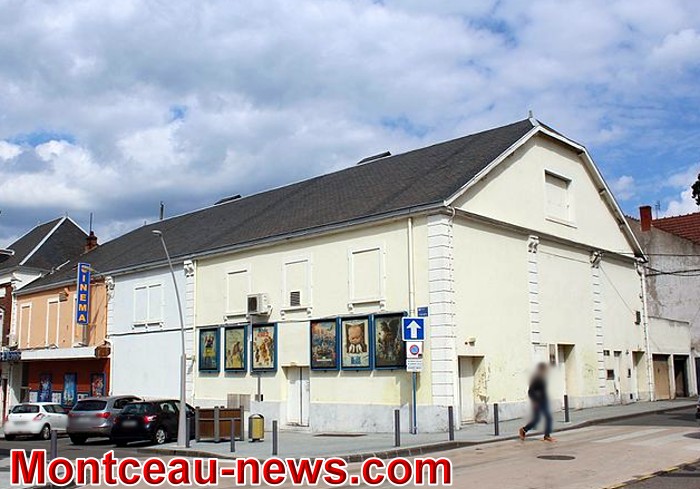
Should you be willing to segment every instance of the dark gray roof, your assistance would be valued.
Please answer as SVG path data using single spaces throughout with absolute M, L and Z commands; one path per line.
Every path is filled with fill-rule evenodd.
M 67 218 L 60 218 L 38 225 L 6 248 L 13 251 L 15 255 L 0 255 L 0 270 L 8 270 L 15 269 L 21 266 L 29 268 L 47 271 L 79 256 L 84 250 L 86 235 L 73 221 Z
M 150 233 L 154 229 L 161 229 L 173 258 L 187 256 L 327 226 L 350 222 L 360 219 L 443 202 L 454 194 L 490 163 L 533 128 L 533 123 L 527 119 L 508 125 L 348 168 L 297 183 L 263 192 L 143 226 L 104 244 L 81 258 L 99 272 L 106 273 L 164 260 L 160 242 Z M 75 272 L 75 264 L 22 289 L 29 290 L 72 279 Z

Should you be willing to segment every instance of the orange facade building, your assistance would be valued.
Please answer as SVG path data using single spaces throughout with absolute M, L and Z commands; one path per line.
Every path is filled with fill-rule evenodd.
M 106 340 L 107 324 L 107 286 L 103 280 L 91 282 L 89 293 L 89 320 L 87 325 L 78 324 L 76 320 L 77 297 L 75 285 L 44 290 L 38 289 L 18 293 L 16 297 L 16 318 L 14 340 L 21 355 L 19 361 L 13 364 L 12 380 L 13 396 L 17 401 L 46 401 L 59 402 L 66 407 L 72 406 L 80 397 L 107 395 L 109 391 L 110 346 Z

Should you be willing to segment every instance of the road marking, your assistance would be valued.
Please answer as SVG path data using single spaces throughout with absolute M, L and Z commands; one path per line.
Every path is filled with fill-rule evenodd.
M 639 446 L 644 446 L 653 447 L 668 444 L 666 443 L 677 441 L 681 441 L 683 433 L 675 433 L 662 437 L 657 437 L 650 439 L 642 441 L 637 441 L 632 443 L 632 445 Z
M 650 429 L 638 431 L 601 439 L 592 441 L 595 443 L 612 443 L 650 435 L 666 431 L 668 430 L 665 428 L 658 428 L 656 429 Z

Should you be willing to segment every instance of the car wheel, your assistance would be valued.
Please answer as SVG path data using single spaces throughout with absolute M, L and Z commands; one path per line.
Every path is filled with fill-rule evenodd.
M 69 435 L 72 444 L 77 445 L 84 445 L 88 437 L 76 435 Z
M 160 445 L 164 444 L 167 440 L 167 434 L 166 430 L 162 427 L 158 427 L 155 432 L 153 436 L 153 442 L 158 445 Z
M 40 440 L 49 440 L 51 437 L 51 430 L 50 426 L 47 424 L 45 425 L 44 425 L 41 431 L 38 436 Z
M 16 436 L 14 435 L 5 435 L 5 440 L 8 441 L 14 441 L 16 438 Z

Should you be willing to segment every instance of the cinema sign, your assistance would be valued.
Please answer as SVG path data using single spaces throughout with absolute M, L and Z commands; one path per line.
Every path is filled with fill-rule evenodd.
M 90 265 L 86 263 L 78 263 L 77 272 L 77 285 L 76 322 L 77 324 L 88 325 L 89 321 L 90 286 L 91 270 Z

